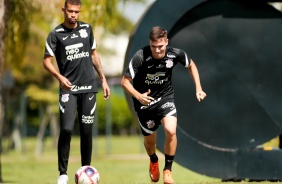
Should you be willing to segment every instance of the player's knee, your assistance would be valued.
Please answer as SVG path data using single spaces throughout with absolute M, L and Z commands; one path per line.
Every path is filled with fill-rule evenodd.
M 171 139 L 177 138 L 176 137 L 176 131 L 172 130 L 169 130 L 165 132 L 166 138 Z
M 156 141 L 154 140 L 145 140 L 144 143 L 145 147 L 154 147 L 156 145 Z
M 67 135 L 71 136 L 70 135 L 72 134 L 72 130 L 70 129 L 61 129 L 60 132 L 60 134 L 68 136 Z
M 147 148 L 151 148 L 155 147 L 156 144 L 154 144 L 151 142 L 147 142 L 143 144 L 145 145 L 144 146 Z

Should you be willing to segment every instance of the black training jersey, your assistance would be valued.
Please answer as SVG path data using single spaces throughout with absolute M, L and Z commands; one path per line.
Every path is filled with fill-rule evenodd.
M 146 93 L 150 88 L 151 92 L 149 95 L 155 99 L 151 104 L 155 103 L 166 97 L 170 98 L 174 98 L 174 92 L 171 79 L 172 75 L 172 70 L 179 61 L 182 64 L 186 67 L 188 67 L 190 63 L 190 59 L 187 54 L 183 50 L 175 48 L 169 47 L 166 48 L 166 54 L 164 58 L 160 59 L 154 59 L 151 51 L 150 46 L 146 46 L 135 53 L 135 54 L 131 60 L 128 67 L 125 71 L 124 75 L 133 79 L 133 87 L 141 93 Z M 142 105 L 134 98 L 133 98 L 135 109 L 139 109 Z
M 92 50 L 96 48 L 96 42 L 94 38 L 92 28 L 89 24 L 82 22 L 77 22 L 78 26 L 73 29 L 69 29 L 65 27 L 61 24 L 51 31 L 47 37 L 45 51 L 45 55 L 55 56 L 60 73 L 65 77 L 72 83 L 72 87 L 70 91 L 64 89 L 60 86 L 60 93 L 73 93 L 71 94 L 80 93 L 97 92 L 97 85 L 95 80 L 94 69 L 91 56 Z

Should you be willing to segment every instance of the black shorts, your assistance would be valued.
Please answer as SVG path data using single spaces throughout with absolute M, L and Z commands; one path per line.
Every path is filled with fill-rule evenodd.
M 140 110 L 137 113 L 138 118 L 142 134 L 145 136 L 147 136 L 153 134 L 158 128 L 161 123 L 161 119 L 164 117 L 169 116 L 173 116 L 177 118 L 177 113 L 174 101 L 174 99 L 163 99 L 150 107 Z
M 59 101 L 60 115 L 60 127 L 61 129 L 65 129 L 72 130 L 75 122 L 76 117 L 76 113 L 77 111 L 78 119 L 79 123 L 86 126 L 91 125 L 91 127 L 94 122 L 94 115 L 96 108 L 96 93 L 83 93 L 79 94 L 61 94 L 60 97 Z

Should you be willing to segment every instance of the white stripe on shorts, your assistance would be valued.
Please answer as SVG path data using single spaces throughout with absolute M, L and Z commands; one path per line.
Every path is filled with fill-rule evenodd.
M 144 127 L 142 125 L 139 119 L 138 117 L 138 119 L 140 126 L 145 132 L 149 134 L 153 134 L 155 132 L 153 131 L 152 131 L 148 129 L 147 129 Z
M 164 116 L 170 116 L 176 113 L 176 109 L 173 110 Z

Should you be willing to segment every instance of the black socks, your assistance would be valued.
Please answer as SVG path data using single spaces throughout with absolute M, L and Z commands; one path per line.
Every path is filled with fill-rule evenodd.
M 164 170 L 169 170 L 171 171 L 172 166 L 174 159 L 174 155 L 170 156 L 172 155 L 169 155 L 165 154 L 165 163 Z M 158 162 L 158 156 L 154 153 L 155 154 L 149 155 L 150 159 L 151 162 L 154 163 Z
M 170 155 L 165 154 L 165 163 L 164 170 L 170 170 L 171 172 L 172 164 L 174 159 L 174 155 L 170 156 Z
M 150 159 L 151 162 L 154 163 L 158 162 L 158 157 L 155 153 L 151 155 L 149 155 Z

